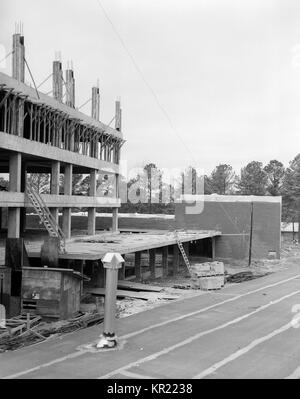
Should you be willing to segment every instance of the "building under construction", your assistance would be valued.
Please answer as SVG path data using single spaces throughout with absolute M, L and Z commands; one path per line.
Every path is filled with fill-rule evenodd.
M 75 84 L 74 71 L 70 68 L 63 73 L 61 60 L 53 61 L 53 97 L 42 93 L 24 83 L 26 67 L 35 83 L 25 56 L 25 44 L 23 35 L 17 32 L 13 36 L 12 77 L 0 73 L 0 173 L 9 173 L 9 187 L 7 191 L 0 191 L 0 208 L 6 211 L 7 219 L 0 224 L 5 228 L 5 245 L 1 247 L 0 261 L 3 267 L 1 273 L 2 281 L 1 295 L 10 315 L 18 314 L 26 308 L 47 316 L 67 317 L 77 310 L 83 290 L 83 278 L 88 276 L 95 288 L 103 286 L 105 277 L 101 259 L 106 252 L 116 252 L 134 255 L 134 273 L 138 279 L 142 279 L 141 258 L 142 251 L 148 253 L 150 276 L 156 277 L 156 252 L 159 248 L 162 258 L 163 275 L 168 275 L 168 247 L 171 247 L 173 274 L 178 271 L 180 249 L 184 253 L 182 242 L 188 252 L 187 244 L 192 241 L 207 240 L 213 257 L 214 237 L 221 233 L 213 231 L 186 233 L 180 232 L 176 237 L 168 232 L 156 231 L 140 234 L 118 234 L 119 180 L 119 168 L 121 148 L 124 142 L 121 130 L 121 111 L 120 100 L 115 103 L 115 129 L 99 121 L 100 96 L 98 87 L 92 87 L 92 104 L 91 117 L 79 112 L 75 107 Z M 87 237 L 71 237 L 72 208 L 88 208 L 87 235 L 94 236 L 95 232 L 96 208 L 111 208 L 111 218 L 110 232 L 90 241 Z M 48 238 L 24 242 L 26 226 L 26 208 L 33 208 L 39 219 L 36 228 L 44 228 L 48 233 Z M 107 197 L 97 195 L 97 173 L 109 174 L 114 182 L 113 196 Z M 72 190 L 72 174 L 89 174 L 89 195 L 73 195 Z M 29 174 L 50 173 L 50 194 L 41 194 L 28 178 Z M 120 279 L 126 278 L 126 261 L 120 273 Z M 66 279 L 57 277 L 57 272 L 66 275 L 68 283 L 61 283 Z M 61 284 L 66 285 L 67 289 L 61 289 Z M 78 275 L 81 280 L 78 291 Z M 59 183 L 62 174 L 63 184 Z

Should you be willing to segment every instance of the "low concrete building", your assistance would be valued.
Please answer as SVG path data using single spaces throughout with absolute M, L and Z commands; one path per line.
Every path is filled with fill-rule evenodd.
M 281 239 L 281 197 L 255 196 L 233 196 L 211 195 L 203 195 L 203 207 L 199 206 L 199 213 L 189 213 L 188 208 L 194 207 L 195 211 L 197 209 L 191 201 L 191 196 L 182 198 L 182 202 L 176 204 L 175 217 L 176 229 L 198 230 L 203 229 L 222 231 L 222 235 L 216 239 L 215 256 L 224 260 L 229 259 L 239 259 L 247 260 L 249 257 L 249 253 L 251 229 L 251 218 L 252 220 L 252 259 L 258 259 L 267 258 L 271 252 L 278 258 L 280 257 Z

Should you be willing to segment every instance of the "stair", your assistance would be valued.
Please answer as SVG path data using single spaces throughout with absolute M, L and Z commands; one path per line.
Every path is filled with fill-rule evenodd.
M 194 272 L 193 271 L 188 258 L 186 254 L 183 246 L 182 243 L 179 238 L 178 235 L 177 231 L 175 231 L 175 235 L 177 244 L 179 249 L 181 253 L 186 266 L 189 272 L 191 277 L 194 278 L 195 276 Z
M 29 183 L 27 183 L 26 188 L 26 193 L 28 197 L 40 219 L 40 223 L 44 223 L 43 224 L 48 232 L 50 237 L 59 237 L 59 249 L 60 253 L 66 253 L 65 244 L 65 236 L 63 232 L 57 223 L 55 219 L 48 208 L 40 195 L 36 189 Z

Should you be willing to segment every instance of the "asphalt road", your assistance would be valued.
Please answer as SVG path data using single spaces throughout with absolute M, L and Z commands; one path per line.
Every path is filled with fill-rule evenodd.
M 0 353 L 0 378 L 102 378 L 106 379 L 175 378 L 300 378 L 300 258 L 299 265 L 295 262 L 289 269 L 247 282 L 229 285 L 220 291 L 212 293 L 208 292 L 192 298 L 176 301 L 117 321 L 117 331 L 119 338 L 119 347 L 115 350 L 97 351 L 92 345 L 102 331 L 102 327 L 96 326 L 60 337 L 51 338 L 45 342 L 13 352 Z

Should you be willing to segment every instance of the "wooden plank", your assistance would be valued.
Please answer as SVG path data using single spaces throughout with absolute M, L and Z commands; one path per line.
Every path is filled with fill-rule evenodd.
M 160 292 L 165 288 L 156 286 L 146 284 L 136 283 L 137 282 L 121 281 L 119 279 L 118 284 L 118 288 L 122 289 L 123 288 L 130 290 L 138 291 L 153 292 Z
M 161 293 L 147 292 L 138 292 L 121 290 L 117 290 L 117 297 L 120 298 L 125 298 L 125 297 L 145 300 L 154 299 L 169 299 L 171 300 L 180 298 L 177 296 L 173 296 Z M 105 289 L 103 288 L 90 288 L 92 289 L 87 289 L 86 292 L 91 294 L 94 295 L 101 296 L 105 296 Z

